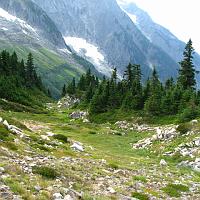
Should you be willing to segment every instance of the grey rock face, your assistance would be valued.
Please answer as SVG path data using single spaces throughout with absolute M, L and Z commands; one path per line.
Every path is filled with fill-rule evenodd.
M 123 0 L 117 0 L 118 3 L 123 10 L 129 14 L 134 15 L 135 17 L 136 25 L 139 29 L 152 43 L 160 48 L 167 54 L 175 61 L 178 63 L 182 60 L 182 55 L 186 44 L 178 39 L 178 38 L 167 29 L 160 25 L 154 22 L 150 16 L 145 11 L 141 9 L 134 3 L 126 3 L 125 4 Z M 196 53 L 194 56 L 194 62 L 197 69 L 199 69 L 200 65 L 200 56 Z
M 154 65 L 158 66 L 158 71 L 161 76 L 162 81 L 163 80 L 171 76 L 176 76 L 178 66 L 174 60 L 160 48 L 156 46 L 148 40 L 131 20 L 120 8 L 115 0 L 104 0 L 100 1 L 96 0 L 87 0 L 83 1 L 79 0 L 68 0 L 66 1 L 62 0 L 58 1 L 54 0 L 51 1 L 47 0 L 35 0 L 33 1 L 43 8 L 54 21 L 64 36 L 78 37 L 86 39 L 89 42 L 98 46 L 111 66 L 117 66 L 121 73 L 129 62 L 142 64 L 143 73 L 146 77 L 151 73 L 151 69 Z

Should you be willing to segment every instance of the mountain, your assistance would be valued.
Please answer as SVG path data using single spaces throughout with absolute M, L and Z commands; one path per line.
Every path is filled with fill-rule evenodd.
M 135 3 L 122 0 L 117 0 L 118 3 L 123 11 L 131 18 L 138 28 L 152 43 L 160 48 L 174 60 L 178 63 L 182 60 L 182 54 L 186 44 L 182 41 L 177 38 L 174 34 L 164 27 L 154 22 L 147 12 L 146 12 L 138 7 Z M 194 56 L 194 64 L 199 71 L 200 67 L 200 55 L 196 53 Z
M 15 50 L 18 54 L 20 58 L 24 58 L 28 53 L 28 52 L 32 52 L 36 65 L 46 87 L 50 89 L 52 93 L 55 97 L 59 96 L 61 87 L 68 81 L 71 81 L 72 77 L 79 77 L 83 73 L 90 67 L 93 71 L 97 72 L 92 64 L 75 54 L 71 51 L 70 47 L 66 45 L 61 33 L 58 29 L 55 24 L 49 16 L 36 4 L 30 0 L 0 0 L 0 49 L 6 49 L 11 52 Z
M 87 0 L 82 1 L 78 0 L 62 0 L 58 1 L 54 0 L 49 1 L 47 0 L 32 0 L 37 4 L 49 15 L 63 35 L 67 44 L 71 46 L 77 53 L 84 55 L 89 54 L 88 51 L 92 52 L 85 47 L 89 46 L 98 51 L 100 59 L 96 60 L 100 62 L 108 69 L 115 65 L 121 74 L 126 66 L 129 62 L 141 64 L 143 73 L 145 77 L 149 76 L 154 65 L 157 66 L 158 71 L 162 81 L 171 76 L 176 76 L 177 74 L 178 64 L 164 51 L 159 47 L 152 43 L 139 29 L 136 25 L 129 17 L 119 6 L 115 0 L 104 0 L 100 1 L 96 0 L 91 1 Z

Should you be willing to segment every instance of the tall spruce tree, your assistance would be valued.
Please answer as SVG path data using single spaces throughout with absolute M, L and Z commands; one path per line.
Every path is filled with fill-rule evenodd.
M 178 80 L 178 84 L 179 84 L 183 87 L 184 91 L 186 89 L 195 89 L 196 82 L 195 77 L 195 70 L 193 62 L 193 59 L 194 49 L 192 45 L 192 40 L 190 39 L 186 45 L 185 49 L 183 53 L 183 60 L 179 63 L 180 65 L 179 75 Z

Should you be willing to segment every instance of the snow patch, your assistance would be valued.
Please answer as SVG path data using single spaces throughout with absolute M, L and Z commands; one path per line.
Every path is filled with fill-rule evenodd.
M 18 18 L 17 17 L 10 14 L 6 11 L 4 9 L 0 8 L 0 17 L 6 19 L 8 21 L 13 22 L 18 24 L 24 29 L 26 30 L 21 30 L 25 33 L 27 29 L 28 30 L 35 33 L 36 33 L 36 30 L 31 26 L 25 22 L 25 21 Z
M 121 10 L 128 15 L 131 20 L 134 24 L 138 24 L 137 17 L 136 15 L 130 13 L 125 10 L 120 6 Z
M 0 28 L 5 31 L 8 31 L 8 29 L 4 27 Z
M 71 47 L 76 53 L 82 57 L 83 57 L 93 64 L 98 71 L 106 75 L 110 75 L 112 73 L 112 69 L 108 65 L 103 54 L 100 52 L 99 48 L 92 44 L 88 42 L 84 39 L 83 38 L 71 37 L 64 37 L 64 39 L 67 45 Z
M 58 49 L 62 52 L 68 54 L 73 54 L 66 48 L 64 49 Z

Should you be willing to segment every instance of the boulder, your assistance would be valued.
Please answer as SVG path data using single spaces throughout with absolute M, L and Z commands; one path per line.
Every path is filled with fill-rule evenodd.
M 6 119 L 5 121 L 4 119 L 3 124 L 9 131 L 10 124 L 9 126 L 9 124 Z
M 0 117 L 0 123 L 4 122 L 3 121 L 3 118 Z
M 62 200 L 63 198 L 63 196 L 59 193 L 54 193 L 53 195 L 53 199 L 56 200 Z
M 50 141 L 49 137 L 45 135 L 41 135 L 41 137 L 43 140 Z
M 70 118 L 74 119 L 78 119 L 82 118 L 82 119 L 88 115 L 88 113 L 83 111 L 75 111 L 69 115 L 70 117 Z
M 84 150 L 84 149 L 81 143 L 77 142 L 74 142 L 72 146 L 70 147 L 73 149 L 77 151 L 83 152 Z
M 64 198 L 64 200 L 76 200 L 70 196 L 71 195 L 66 195 Z

